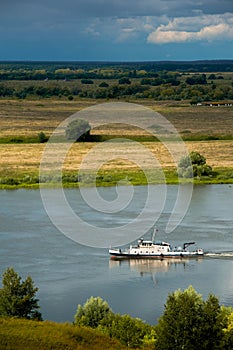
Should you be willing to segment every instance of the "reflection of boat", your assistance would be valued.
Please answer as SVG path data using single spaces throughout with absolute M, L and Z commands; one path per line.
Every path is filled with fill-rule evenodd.
M 163 259 L 164 260 L 156 259 L 145 258 L 141 259 L 139 258 L 137 259 L 110 259 L 109 262 L 109 267 L 112 268 L 120 267 L 128 265 L 132 271 L 137 271 L 142 275 L 145 273 L 153 274 L 159 272 L 166 272 L 170 269 L 172 265 L 177 266 L 178 264 L 184 266 L 188 263 L 188 259 L 177 258 Z
M 139 259 L 141 258 L 135 259 L 109 259 L 109 265 L 110 269 L 117 268 L 124 268 L 128 266 L 131 271 L 135 271 L 139 272 L 142 277 L 149 274 L 152 278 L 155 286 L 158 283 L 157 278 L 157 274 L 162 273 L 167 273 L 170 269 L 174 270 L 183 268 L 184 269 L 189 266 L 190 261 L 187 257 L 186 259 L 175 257 L 177 258 L 163 259 L 155 259 L 145 258 Z M 197 263 L 203 262 L 201 258 L 197 256 L 196 259 L 191 259 Z
M 194 250 L 188 250 L 187 248 L 191 245 L 195 244 L 195 242 L 188 242 L 183 244 L 183 247 L 172 247 L 170 243 L 164 242 L 155 243 L 151 240 L 146 240 L 140 239 L 137 245 L 133 246 L 131 245 L 128 249 L 114 248 L 109 249 L 109 254 L 114 258 L 155 258 L 159 259 L 170 258 L 179 258 L 203 256 L 204 254 L 203 249 L 197 248 Z

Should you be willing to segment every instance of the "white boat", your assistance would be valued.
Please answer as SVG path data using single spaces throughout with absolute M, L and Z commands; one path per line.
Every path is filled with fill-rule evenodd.
M 153 243 L 153 240 L 146 240 L 142 239 L 138 240 L 138 244 L 134 246 L 132 244 L 128 249 L 114 248 L 109 248 L 109 254 L 114 258 L 158 258 L 156 259 L 173 258 L 197 257 L 205 255 L 203 249 L 199 248 L 192 250 L 187 249 L 190 245 L 194 245 L 196 242 L 190 242 L 184 243 L 182 247 L 172 247 L 170 243 L 164 242 Z

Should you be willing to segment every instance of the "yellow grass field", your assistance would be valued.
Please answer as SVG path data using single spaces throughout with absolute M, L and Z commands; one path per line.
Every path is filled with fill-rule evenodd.
M 101 151 L 98 148 L 100 144 L 94 143 L 77 143 L 72 146 L 67 156 L 63 166 L 63 171 L 77 171 L 86 154 L 91 155 L 82 168 L 84 170 L 96 170 L 106 159 L 105 169 L 112 170 L 112 169 L 127 170 L 136 168 L 134 162 L 146 168 L 152 168 L 154 165 L 153 158 L 149 157 L 145 157 L 148 148 L 163 168 L 170 168 L 175 166 L 172 157 L 162 143 L 156 142 L 154 143 L 150 142 L 142 144 L 145 149 L 141 152 L 141 145 L 125 143 L 120 144 L 107 142 L 101 144 Z M 45 148 L 45 144 L 0 144 L 0 176 L 5 175 L 28 173 L 38 173 L 39 168 L 42 156 Z M 233 168 L 233 141 L 206 141 L 196 142 L 186 142 L 187 151 L 195 151 L 199 152 L 205 156 L 208 164 L 214 167 L 224 167 Z M 62 147 L 57 146 L 57 150 L 54 154 L 55 158 L 60 159 L 59 154 L 59 148 L 62 152 Z

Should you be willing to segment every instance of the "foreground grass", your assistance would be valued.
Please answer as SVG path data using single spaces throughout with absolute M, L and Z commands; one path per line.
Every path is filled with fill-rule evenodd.
M 92 329 L 83 327 L 75 326 L 71 324 L 59 324 L 54 322 L 46 321 L 42 322 L 8 318 L 0 318 L 0 346 L 1 350 L 46 350 L 54 349 L 52 350 L 82 350 L 86 349 L 99 350 L 106 349 L 110 350 L 127 349 L 116 340 L 110 338 Z

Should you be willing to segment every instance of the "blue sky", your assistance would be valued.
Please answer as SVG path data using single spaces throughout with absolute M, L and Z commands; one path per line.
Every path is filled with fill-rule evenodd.
M 233 0 L 77 0 L 10 0 L 6 1 L 0 0 L 0 60 L 33 60 L 120 61 L 183 60 L 212 59 L 233 59 Z

